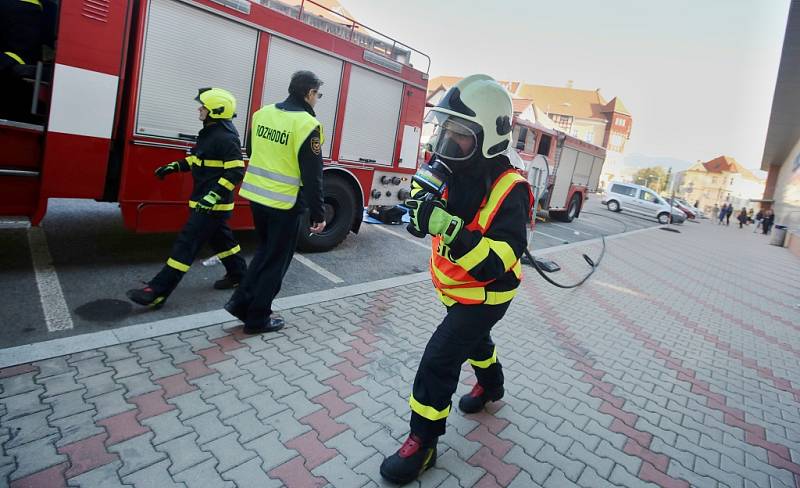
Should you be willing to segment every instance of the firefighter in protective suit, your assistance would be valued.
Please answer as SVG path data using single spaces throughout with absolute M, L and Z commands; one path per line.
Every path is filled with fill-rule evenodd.
M 155 169 L 155 176 L 162 179 L 170 173 L 191 171 L 193 179 L 193 190 L 189 201 L 190 215 L 173 246 L 170 256 L 162 270 L 142 289 L 135 289 L 127 292 L 128 298 L 138 304 L 154 308 L 160 308 L 188 270 L 201 248 L 208 243 L 226 268 L 226 275 L 214 283 L 215 289 L 228 289 L 236 287 L 246 273 L 246 262 L 240 254 L 240 247 L 227 223 L 234 207 L 234 188 L 243 178 L 245 166 L 243 162 L 239 135 L 231 119 L 235 116 L 236 98 L 228 91 L 220 88 L 202 88 L 195 99 L 200 103 L 199 118 L 203 123 L 195 145 L 187 157 Z
M 521 280 L 520 258 L 527 243 L 526 225 L 529 221 L 533 198 L 527 181 L 514 170 L 504 153 L 511 142 L 512 101 L 507 91 L 488 75 L 471 75 L 452 87 L 437 106 L 432 108 L 425 122 L 434 124 L 432 155 L 452 171 L 442 198 L 424 198 L 424 190 L 412 187 L 412 199 L 405 202 L 410 211 L 410 231 L 432 235 L 431 276 L 438 296 L 447 309 L 446 315 L 429 340 L 418 368 L 409 402 L 411 408 L 410 435 L 398 451 L 384 460 L 380 468 L 381 475 L 389 481 L 402 484 L 410 482 L 435 464 L 437 439 L 444 433 L 462 363 L 469 361 L 478 379 L 471 392 L 460 399 L 459 408 L 464 413 L 478 413 L 487 402 L 499 400 L 504 394 L 502 369 L 490 331 L 505 314 Z

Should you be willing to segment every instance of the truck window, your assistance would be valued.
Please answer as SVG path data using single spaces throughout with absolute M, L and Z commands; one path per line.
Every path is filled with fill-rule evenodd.
M 537 154 L 543 155 L 545 156 L 549 156 L 550 148 L 552 137 L 548 135 L 542 134 L 541 139 L 537 152 Z

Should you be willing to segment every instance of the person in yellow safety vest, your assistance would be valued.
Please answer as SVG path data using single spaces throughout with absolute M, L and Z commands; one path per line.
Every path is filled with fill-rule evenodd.
M 39 0 L 1 0 L 0 5 L 0 92 L 4 94 L 5 100 L 0 106 L 0 119 L 28 120 L 30 116 L 32 85 L 24 80 L 19 69 L 36 64 L 41 59 L 44 34 L 43 2 Z
M 409 230 L 432 235 L 431 276 L 438 296 L 447 309 L 446 315 L 429 340 L 418 368 L 409 402 L 411 410 L 410 434 L 400 449 L 381 463 L 380 474 L 388 481 L 401 484 L 409 483 L 435 464 L 437 438 L 443 434 L 462 364 L 468 360 L 475 372 L 477 382 L 471 392 L 460 399 L 459 408 L 464 413 L 478 412 L 489 402 L 502 398 L 504 391 L 502 369 L 491 333 L 492 328 L 505 314 L 521 280 L 520 258 L 527 243 L 527 224 L 530 220 L 533 197 L 526 180 L 514 170 L 504 153 L 509 147 L 511 139 L 512 101 L 509 93 L 498 83 L 487 75 L 471 75 L 453 86 L 429 113 L 426 122 L 434 124 L 432 155 L 452 171 L 442 198 L 427 199 L 420 187 L 412 188 L 412 199 L 405 202 L 410 211 Z
M 301 221 L 307 208 L 310 213 L 310 233 L 321 233 L 325 227 L 321 149 L 324 142 L 323 129 L 314 112 L 314 106 L 322 95 L 319 90 L 323 82 L 311 71 L 298 71 L 292 75 L 288 90 L 290 94 L 285 101 L 263 107 L 253 115 L 248 144 L 249 163 L 239 195 L 249 200 L 255 226 L 260 243 L 246 276 L 224 308 L 244 323 L 243 332 L 250 334 L 275 331 L 285 326 L 283 319 L 272 315 L 272 302 L 278 293 L 294 252 Z
M 234 188 L 243 178 L 245 165 L 242 159 L 241 143 L 238 132 L 231 120 L 235 116 L 236 98 L 228 91 L 220 88 L 202 88 L 195 99 L 200 103 L 199 118 L 203 123 L 195 145 L 187 157 L 155 169 L 155 176 L 162 179 L 170 173 L 191 171 L 193 179 L 193 190 L 189 199 L 190 215 L 174 244 L 169 258 L 160 272 L 142 289 L 129 290 L 126 296 L 135 303 L 153 308 L 160 308 L 189 269 L 200 250 L 207 242 L 225 266 L 226 276 L 214 283 L 214 289 L 229 289 L 237 286 L 247 271 L 245 259 L 240 256 L 240 247 L 227 223 L 234 208 Z

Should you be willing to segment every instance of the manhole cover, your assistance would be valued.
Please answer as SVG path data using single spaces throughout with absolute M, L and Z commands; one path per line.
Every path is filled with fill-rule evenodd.
M 113 299 L 101 299 L 86 303 L 75 309 L 75 314 L 86 320 L 96 322 L 111 322 L 121 320 L 131 312 L 132 306 L 131 302 Z
M 674 228 L 668 227 L 660 227 L 660 230 L 668 231 L 671 232 L 680 233 L 680 230 Z

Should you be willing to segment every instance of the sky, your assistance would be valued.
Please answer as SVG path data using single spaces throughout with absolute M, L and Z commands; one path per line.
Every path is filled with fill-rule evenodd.
M 430 74 L 462 76 L 482 72 L 500 79 L 563 87 L 571 79 L 575 89 L 599 89 L 607 101 L 618 95 L 633 116 L 633 129 L 625 154 L 639 153 L 676 158 L 692 162 L 727 154 L 751 169 L 760 167 L 790 0 L 477 0 L 338 0 L 360 22 L 431 56 Z

